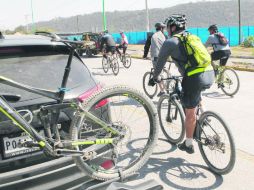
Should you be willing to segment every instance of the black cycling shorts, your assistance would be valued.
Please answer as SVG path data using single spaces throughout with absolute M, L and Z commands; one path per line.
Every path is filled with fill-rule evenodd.
M 116 47 L 114 46 L 106 46 L 106 53 L 112 52 L 110 53 L 114 54 L 116 50 Z
M 220 66 L 225 66 L 230 55 L 231 55 L 231 51 L 229 50 L 218 50 L 220 51 L 216 51 L 212 52 L 211 56 L 212 60 L 220 60 Z
M 184 107 L 184 108 L 191 109 L 197 107 L 197 106 L 201 100 L 201 91 L 203 91 L 206 89 L 210 88 L 214 81 L 214 71 L 207 71 L 203 73 L 199 73 L 188 77 L 189 76 L 185 76 L 183 79 L 182 84 L 182 95 L 181 100 Z

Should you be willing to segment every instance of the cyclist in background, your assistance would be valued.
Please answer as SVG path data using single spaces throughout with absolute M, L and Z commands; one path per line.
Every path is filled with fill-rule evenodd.
M 228 42 L 228 41 L 224 35 L 218 31 L 218 28 L 216 24 L 212 24 L 214 25 L 209 26 L 208 30 L 210 34 L 205 44 L 206 47 L 213 47 L 213 51 L 214 50 L 211 54 L 212 61 L 213 60 L 220 60 L 220 66 L 225 66 L 229 57 L 231 54 L 230 48 Z
M 122 53 L 118 50 L 122 48 L 123 50 L 123 54 L 125 55 L 128 45 L 128 41 L 127 36 L 122 32 L 124 31 L 120 31 L 121 41 L 120 45 L 116 48 L 116 50 L 119 54 L 120 56 L 121 54 Z
M 103 55 L 106 59 L 107 57 L 107 53 L 112 52 L 110 53 L 114 54 L 116 50 L 116 44 L 114 40 L 112 35 L 109 34 L 107 30 L 103 32 L 105 33 L 104 34 L 101 39 L 100 50 L 102 52 L 105 44 L 105 54 L 103 51 Z
M 214 78 L 214 74 L 213 69 L 211 65 L 203 68 L 197 67 L 198 66 L 193 67 L 189 65 L 189 61 L 187 57 L 187 54 L 182 41 L 175 35 L 183 35 L 187 34 L 186 27 L 186 20 L 185 15 L 178 14 L 180 15 L 173 15 L 166 19 L 165 23 L 167 27 L 168 34 L 170 38 L 166 40 L 160 50 L 158 58 L 157 65 L 154 72 L 154 78 L 150 79 L 149 85 L 154 86 L 158 81 L 158 77 L 163 68 L 166 63 L 168 57 L 171 56 L 177 66 L 179 71 L 183 77 L 182 84 L 182 91 L 181 102 L 184 107 L 185 111 L 186 118 L 184 123 L 186 131 L 186 138 L 184 142 L 180 144 L 178 144 L 178 148 L 183 151 L 185 151 L 190 154 L 194 153 L 193 140 L 193 136 L 196 124 L 196 109 L 201 101 L 201 91 L 208 88 L 213 84 Z
M 156 32 L 151 36 L 151 40 L 150 46 L 148 46 L 147 45 L 147 50 L 144 52 L 144 57 L 143 55 L 144 59 L 147 55 L 147 54 L 145 55 L 145 52 L 147 52 L 148 52 L 151 45 L 151 56 L 152 63 L 154 68 L 158 67 L 157 66 L 157 62 L 160 49 L 161 48 L 163 44 L 166 39 L 164 33 L 163 33 L 165 26 L 166 25 L 161 22 L 157 23 L 155 25 Z M 159 84 L 160 91 L 157 96 L 159 97 L 160 96 L 164 94 L 165 94 L 165 90 L 163 81 L 162 80 Z M 146 44 L 150 44 L 148 43 L 146 42 Z M 150 40 L 149 37 L 148 40 Z

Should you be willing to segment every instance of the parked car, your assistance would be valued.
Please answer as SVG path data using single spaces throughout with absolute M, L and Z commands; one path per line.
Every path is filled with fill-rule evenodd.
M 7 118 L 0 112 L 0 189 L 65 189 L 78 187 L 89 178 L 79 171 L 70 158 L 58 158 L 58 159 L 46 157 L 40 149 L 36 148 L 19 148 L 17 145 L 20 140 L 28 137 Z M 30 86 L 53 90 L 58 90 L 61 84 L 66 64 L 67 64 L 69 50 L 67 46 L 59 42 L 52 42 L 50 37 L 39 35 L 23 35 L 17 36 L 11 35 L 7 35 L 0 39 L 0 75 Z M 66 92 L 66 99 L 79 98 L 82 102 L 92 94 L 100 89 L 101 85 L 94 78 L 79 56 L 74 55 L 72 65 L 67 84 L 67 88 L 72 90 Z M 53 103 L 54 100 L 6 85 L 0 83 L 0 94 L 9 94 L 20 95 L 21 99 L 17 102 L 9 103 L 18 110 L 27 110 L 33 113 L 33 111 L 39 109 L 41 105 Z M 68 129 L 71 119 L 71 110 L 65 110 L 65 112 L 61 113 L 59 121 L 62 127 L 60 132 L 62 136 L 67 135 Z M 39 119 L 34 116 L 31 123 L 35 129 L 43 134 L 43 127 Z M 100 114 L 107 114 L 107 101 L 105 104 L 95 110 L 99 117 L 107 117 Z
M 100 43 L 101 35 L 98 33 L 88 32 L 84 32 L 82 35 L 82 37 L 83 45 L 78 48 L 79 55 L 81 56 L 85 53 L 88 57 L 91 57 L 93 55 L 97 55 L 100 51 Z

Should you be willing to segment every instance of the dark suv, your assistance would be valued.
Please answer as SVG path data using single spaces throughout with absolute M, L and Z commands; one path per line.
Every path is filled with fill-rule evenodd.
M 75 189 L 88 180 L 88 177 L 84 176 L 73 163 L 70 158 L 61 158 L 55 159 L 46 157 L 43 152 L 36 148 L 19 148 L 17 145 L 19 141 L 28 137 L 13 124 L 10 120 L 0 113 L 0 189 Z M 38 35 L 7 36 L 0 40 L 0 76 L 6 77 L 18 82 L 31 86 L 41 88 L 52 90 L 56 90 L 60 87 L 68 58 L 69 50 L 67 46 L 59 42 L 52 42 L 50 37 Z M 67 84 L 67 88 L 71 90 L 66 93 L 66 99 L 78 98 L 82 101 L 101 88 L 100 84 L 95 80 L 79 56 L 75 55 L 72 64 L 70 73 Z M 7 94 L 18 95 L 22 98 L 17 102 L 9 103 L 13 106 L 20 112 L 30 113 L 39 109 L 42 104 L 50 104 L 52 100 L 23 90 L 0 84 L 0 95 Z M 63 135 L 67 134 L 71 118 L 69 117 L 67 112 L 59 116 L 62 127 L 61 133 Z M 38 118 L 34 117 L 31 124 L 39 131 L 43 134 L 43 127 Z M 103 104 L 100 109 L 106 109 Z M 98 113 L 103 113 L 99 109 Z

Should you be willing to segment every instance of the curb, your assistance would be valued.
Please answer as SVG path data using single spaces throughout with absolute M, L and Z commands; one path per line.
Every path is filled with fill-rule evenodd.
M 245 67 L 243 66 L 244 67 L 238 66 L 230 66 L 230 65 L 226 67 L 231 68 L 235 70 L 241 71 L 254 72 L 254 68 L 246 68 L 246 65 Z M 138 55 L 131 55 L 132 58 L 140 59 L 144 59 L 140 56 Z M 145 59 L 148 60 L 150 60 L 150 58 Z
M 254 56 L 232 56 L 231 54 L 230 58 L 234 58 L 247 59 L 254 59 Z

